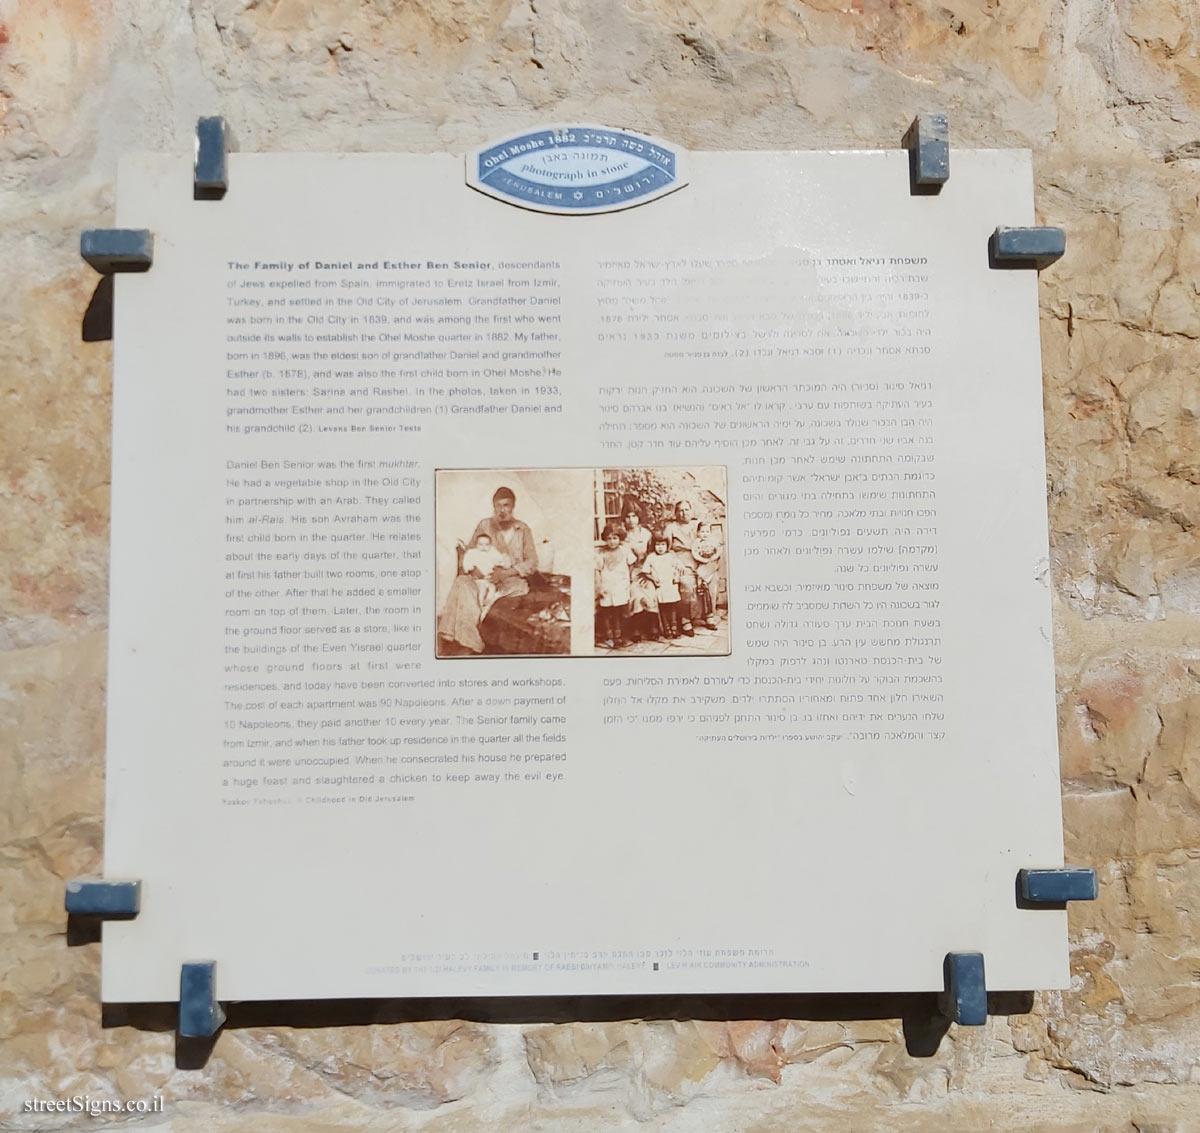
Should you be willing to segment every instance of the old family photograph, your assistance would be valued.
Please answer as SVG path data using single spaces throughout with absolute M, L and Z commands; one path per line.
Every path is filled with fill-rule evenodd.
M 438 657 L 540 656 L 723 656 L 729 653 L 726 498 L 728 481 L 723 466 L 607 469 L 443 469 L 436 472 L 435 505 Z

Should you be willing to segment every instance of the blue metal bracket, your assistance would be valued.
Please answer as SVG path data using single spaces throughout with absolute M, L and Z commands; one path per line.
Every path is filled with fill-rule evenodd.
M 917 116 L 904 135 L 902 143 L 909 152 L 911 188 L 915 191 L 936 192 L 949 178 L 949 152 L 948 121 L 945 114 L 938 113 Z
M 221 117 L 202 117 L 197 120 L 195 139 L 194 177 L 194 200 L 222 199 L 228 190 L 228 170 L 227 153 L 233 148 L 232 135 L 225 120 Z
M 87 229 L 81 234 L 80 249 L 81 256 L 96 270 L 102 274 L 145 271 L 149 269 L 153 261 L 153 234 L 147 229 L 112 229 Z
M 939 998 L 939 1006 L 942 1014 L 960 1025 L 984 1025 L 987 1019 L 987 997 L 983 954 L 978 952 L 947 953 L 943 963 L 944 989 Z
M 205 1038 L 214 1035 L 225 1021 L 226 1015 L 216 998 L 215 980 L 216 966 L 214 961 L 185 962 L 181 967 L 178 1033 L 183 1038 Z
M 1021 869 L 1017 878 L 1017 889 L 1019 901 L 1035 906 L 1061 906 L 1069 901 L 1088 901 L 1096 899 L 1098 891 L 1096 874 L 1093 869 L 1064 867 L 1059 869 Z
M 141 881 L 117 881 L 92 878 L 78 878 L 66 882 L 65 910 L 69 915 L 98 917 L 114 919 L 132 919 L 140 912 Z
M 989 240 L 989 259 L 991 267 L 1010 268 L 1034 268 L 1039 270 L 1058 260 L 1065 253 L 1065 231 L 1057 227 L 1042 226 L 1038 227 L 997 227 Z

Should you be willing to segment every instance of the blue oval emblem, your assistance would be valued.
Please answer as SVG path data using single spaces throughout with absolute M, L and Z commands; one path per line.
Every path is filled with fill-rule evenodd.
M 629 131 L 595 126 L 551 126 L 496 142 L 466 154 L 466 181 L 471 187 L 502 201 L 538 211 L 563 214 L 590 214 L 620 210 L 646 203 L 685 186 L 682 165 L 683 151 L 658 139 Z

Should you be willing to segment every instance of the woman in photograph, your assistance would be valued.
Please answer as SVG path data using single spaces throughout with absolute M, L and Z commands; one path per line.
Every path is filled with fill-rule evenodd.
M 637 561 L 644 559 L 649 549 L 651 534 L 648 528 L 642 525 L 640 512 L 631 504 L 627 504 L 623 518 L 623 540 L 635 553 Z
M 494 589 L 488 609 L 503 597 L 529 594 L 528 576 L 538 569 L 536 545 L 530 527 L 514 516 L 516 501 L 515 493 L 509 487 L 499 487 L 493 496 L 493 514 L 480 520 L 467 543 L 459 543 L 460 553 L 465 548 L 477 548 L 480 535 L 486 536 L 497 557 L 497 564 L 491 567 L 486 580 Z M 438 637 L 478 654 L 484 651 L 484 642 L 479 632 L 479 625 L 486 613 L 481 603 L 479 581 L 485 578 L 478 567 L 470 567 L 457 573 L 451 585 L 438 625 Z M 468 556 L 464 553 L 461 561 L 465 564 Z
M 711 630 L 717 628 L 711 617 L 703 615 L 697 596 L 697 562 L 692 551 L 697 541 L 699 522 L 694 516 L 691 502 L 682 498 L 675 504 L 674 519 L 665 525 L 664 530 L 671 550 L 677 558 L 681 574 L 679 584 L 680 596 L 680 620 L 683 634 L 688 637 L 694 636 L 693 622 Z

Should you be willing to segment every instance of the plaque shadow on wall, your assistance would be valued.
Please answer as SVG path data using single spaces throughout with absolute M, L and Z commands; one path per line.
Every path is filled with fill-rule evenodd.
M 937 993 L 843 994 L 759 994 L 632 996 L 468 997 L 396 999 L 343 999 L 239 1002 L 228 1004 L 224 1030 L 275 1027 L 307 1029 L 456 1020 L 493 1024 L 562 1024 L 575 1022 L 788 1020 L 824 1022 L 900 1019 L 907 1053 L 914 1058 L 934 1057 L 952 1021 L 940 1012 Z M 104 1004 L 102 1020 L 105 1028 L 128 1026 L 139 1030 L 159 1032 L 176 1030 L 177 1007 L 166 1003 Z M 202 1040 L 177 1036 L 176 1065 L 179 1069 L 202 1069 L 221 1032 Z M 1033 992 L 994 992 L 987 995 L 988 1015 L 1026 1015 L 1033 1007 Z
M 113 275 L 102 275 L 94 291 L 84 314 L 81 324 L 81 339 L 85 342 L 111 341 L 113 337 L 113 301 L 114 292 Z

